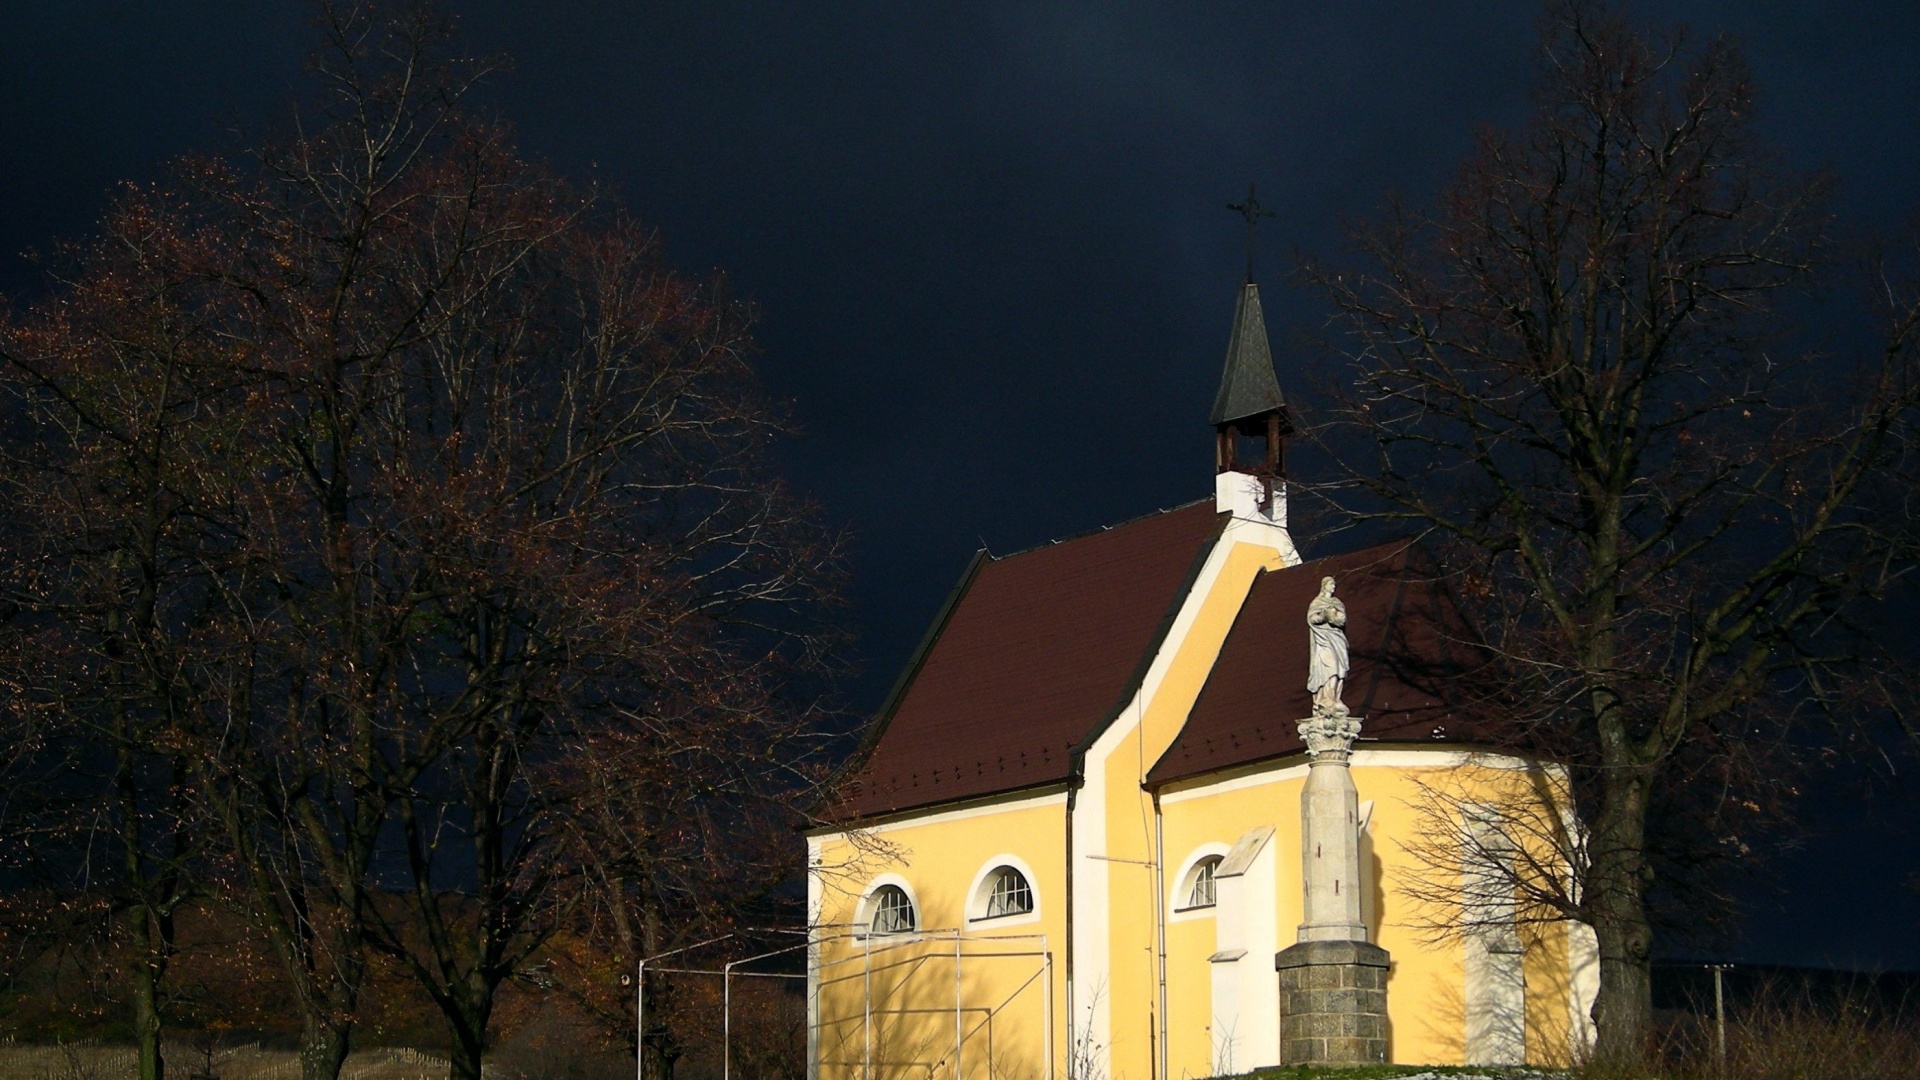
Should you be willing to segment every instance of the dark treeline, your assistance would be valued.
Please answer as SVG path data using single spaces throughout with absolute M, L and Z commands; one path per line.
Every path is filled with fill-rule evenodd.
M 456 1077 L 477 1078 L 513 986 L 550 989 L 613 1032 L 632 1016 L 617 976 L 636 958 L 731 926 L 796 871 L 791 830 L 824 776 L 833 729 L 809 695 L 825 684 L 839 545 L 769 465 L 784 420 L 753 381 L 749 313 L 720 290 L 667 270 L 653 234 L 600 192 L 575 186 L 516 155 L 509 130 L 463 105 L 492 65 L 455 58 L 447 21 L 424 6 L 393 13 L 323 6 L 310 95 L 278 136 L 178 164 L 164 183 L 121 191 L 96 236 L 54 253 L 48 292 L 1 329 L 0 707 L 10 970 L 48 1029 L 98 1027 L 110 1007 L 139 1048 L 142 1078 L 164 1076 L 163 1047 L 182 1023 L 278 1033 L 297 1044 L 306 1080 L 336 1077 L 358 1031 L 436 1026 Z M 665 1025 L 647 1040 L 664 1070 L 680 1050 Z

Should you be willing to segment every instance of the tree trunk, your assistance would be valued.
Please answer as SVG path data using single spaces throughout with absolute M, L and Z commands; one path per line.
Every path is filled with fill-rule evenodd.
M 678 1059 L 684 1054 L 684 1046 L 676 1035 L 668 1019 L 671 1012 L 674 997 L 669 982 L 655 979 L 649 987 L 649 1019 L 644 1038 L 647 1073 L 646 1080 L 673 1080 Z
M 358 997 L 366 966 L 357 949 L 358 941 L 350 931 L 332 934 L 324 949 L 336 958 L 336 968 L 329 973 L 329 982 L 314 997 L 304 998 L 303 1035 L 299 1053 L 303 1080 L 338 1080 L 350 1048 Z
M 1650 955 L 1651 934 L 1643 913 L 1637 925 L 1629 920 L 1601 920 L 1595 928 L 1599 948 L 1601 976 L 1593 1011 L 1596 1034 L 1595 1059 L 1609 1063 L 1637 1062 L 1644 1056 L 1652 1017 Z
M 456 1035 L 451 1044 L 449 1074 L 450 1080 L 480 1080 L 482 1073 L 484 1047 L 479 1041 Z
M 449 1080 L 481 1080 L 487 1030 L 490 1020 L 491 1005 L 496 987 L 480 990 L 465 996 L 468 1000 L 442 999 L 441 1003 L 447 1019 L 450 1039 Z
M 326 1023 L 309 1014 L 305 1020 L 298 1054 L 301 1070 L 301 1080 L 338 1080 L 350 1047 L 349 1026 L 345 1024 Z
M 684 1051 L 668 1022 L 673 996 L 670 983 L 656 978 L 648 996 L 650 1021 L 647 1030 L 641 1034 L 644 1057 L 649 1067 L 641 1080 L 673 1080 L 677 1061 Z M 636 956 L 646 956 L 662 951 L 667 940 L 665 922 L 657 905 L 651 901 L 647 876 L 642 872 L 639 887 L 641 916 L 637 942 L 634 949 Z
M 674 1080 L 677 1062 L 684 1052 L 683 1048 L 665 1023 L 658 1022 L 649 1024 L 649 1030 L 645 1036 L 646 1080 Z
M 165 1066 L 161 1043 L 164 1026 L 163 1005 L 164 981 L 174 945 L 174 927 L 171 909 L 172 874 L 161 873 L 157 882 L 147 874 L 143 807 L 134 780 L 129 740 L 124 740 L 119 755 L 117 783 L 120 787 L 124 857 L 129 883 L 141 899 L 132 904 L 129 914 L 134 952 L 132 979 L 132 1017 L 140 1080 L 164 1080 Z M 156 905 L 156 894 L 164 898 Z
M 1592 1010 L 1596 1034 L 1595 1058 L 1608 1063 L 1637 1063 L 1645 1054 L 1652 1016 L 1651 991 L 1651 949 L 1653 934 L 1644 894 L 1651 879 L 1644 844 L 1650 774 L 1645 768 L 1610 771 L 1592 842 L 1592 859 L 1587 887 L 1600 964 L 1600 987 Z
M 163 1027 L 160 1003 L 160 986 L 164 973 L 165 962 L 152 949 L 149 912 L 136 908 L 136 946 L 143 954 L 133 967 L 133 1025 L 137 1048 L 140 1080 L 164 1080 L 165 1066 L 161 1043 Z

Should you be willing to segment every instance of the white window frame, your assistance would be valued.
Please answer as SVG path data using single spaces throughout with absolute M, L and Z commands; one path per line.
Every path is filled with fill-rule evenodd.
M 1036 875 L 1024 860 L 1010 853 L 1003 853 L 986 860 L 974 876 L 967 892 L 967 920 L 969 924 L 980 924 L 986 929 L 1023 925 L 1038 921 L 1042 911 L 1042 898 Z M 1031 893 L 1033 903 L 1030 911 L 1019 914 L 988 916 L 986 912 L 992 889 L 995 872 L 1003 867 L 1012 869 L 1024 877 Z
M 1166 899 L 1169 921 L 1182 921 L 1201 918 L 1212 918 L 1217 908 L 1217 891 L 1215 905 L 1191 907 L 1187 904 L 1200 864 L 1211 859 L 1224 859 L 1231 849 L 1229 844 L 1211 842 L 1199 846 L 1182 861 L 1177 872 L 1168 879 L 1171 884 Z
M 909 882 L 899 875 L 890 873 L 877 876 L 869 882 L 855 908 L 854 933 L 855 939 L 880 938 L 910 938 L 920 933 L 924 923 L 924 911 L 917 894 Z M 870 928 L 877 903 L 877 894 L 887 886 L 897 887 L 907 898 L 915 922 L 911 930 L 875 934 Z

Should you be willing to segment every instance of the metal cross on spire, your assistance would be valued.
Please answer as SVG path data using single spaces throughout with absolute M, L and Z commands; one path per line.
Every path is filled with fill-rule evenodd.
M 1266 209 L 1258 202 L 1254 184 L 1250 181 L 1248 197 L 1244 203 L 1228 204 L 1227 208 L 1238 213 L 1245 219 L 1247 228 L 1246 247 L 1246 283 L 1253 283 L 1253 266 L 1255 242 L 1255 232 L 1259 219 L 1276 217 L 1274 213 Z

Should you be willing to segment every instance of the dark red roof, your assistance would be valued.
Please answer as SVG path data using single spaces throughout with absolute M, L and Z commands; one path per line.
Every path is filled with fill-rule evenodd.
M 1465 735 L 1462 723 L 1433 691 L 1451 683 L 1464 653 L 1456 619 L 1443 617 L 1453 610 L 1428 576 L 1412 571 L 1410 546 L 1396 542 L 1263 573 L 1256 580 L 1184 727 L 1147 776 L 1151 785 L 1303 751 L 1295 724 L 1310 714 L 1306 612 L 1326 575 L 1335 577 L 1337 594 L 1347 607 L 1351 666 L 1344 700 L 1364 722 L 1362 738 L 1396 741 L 1458 740 Z
M 1124 706 L 1223 521 L 1210 499 L 1078 537 L 978 564 L 932 633 L 931 644 L 904 678 L 872 748 L 837 802 L 835 817 L 858 818 L 1063 781 L 1070 777 L 1072 751 Z

